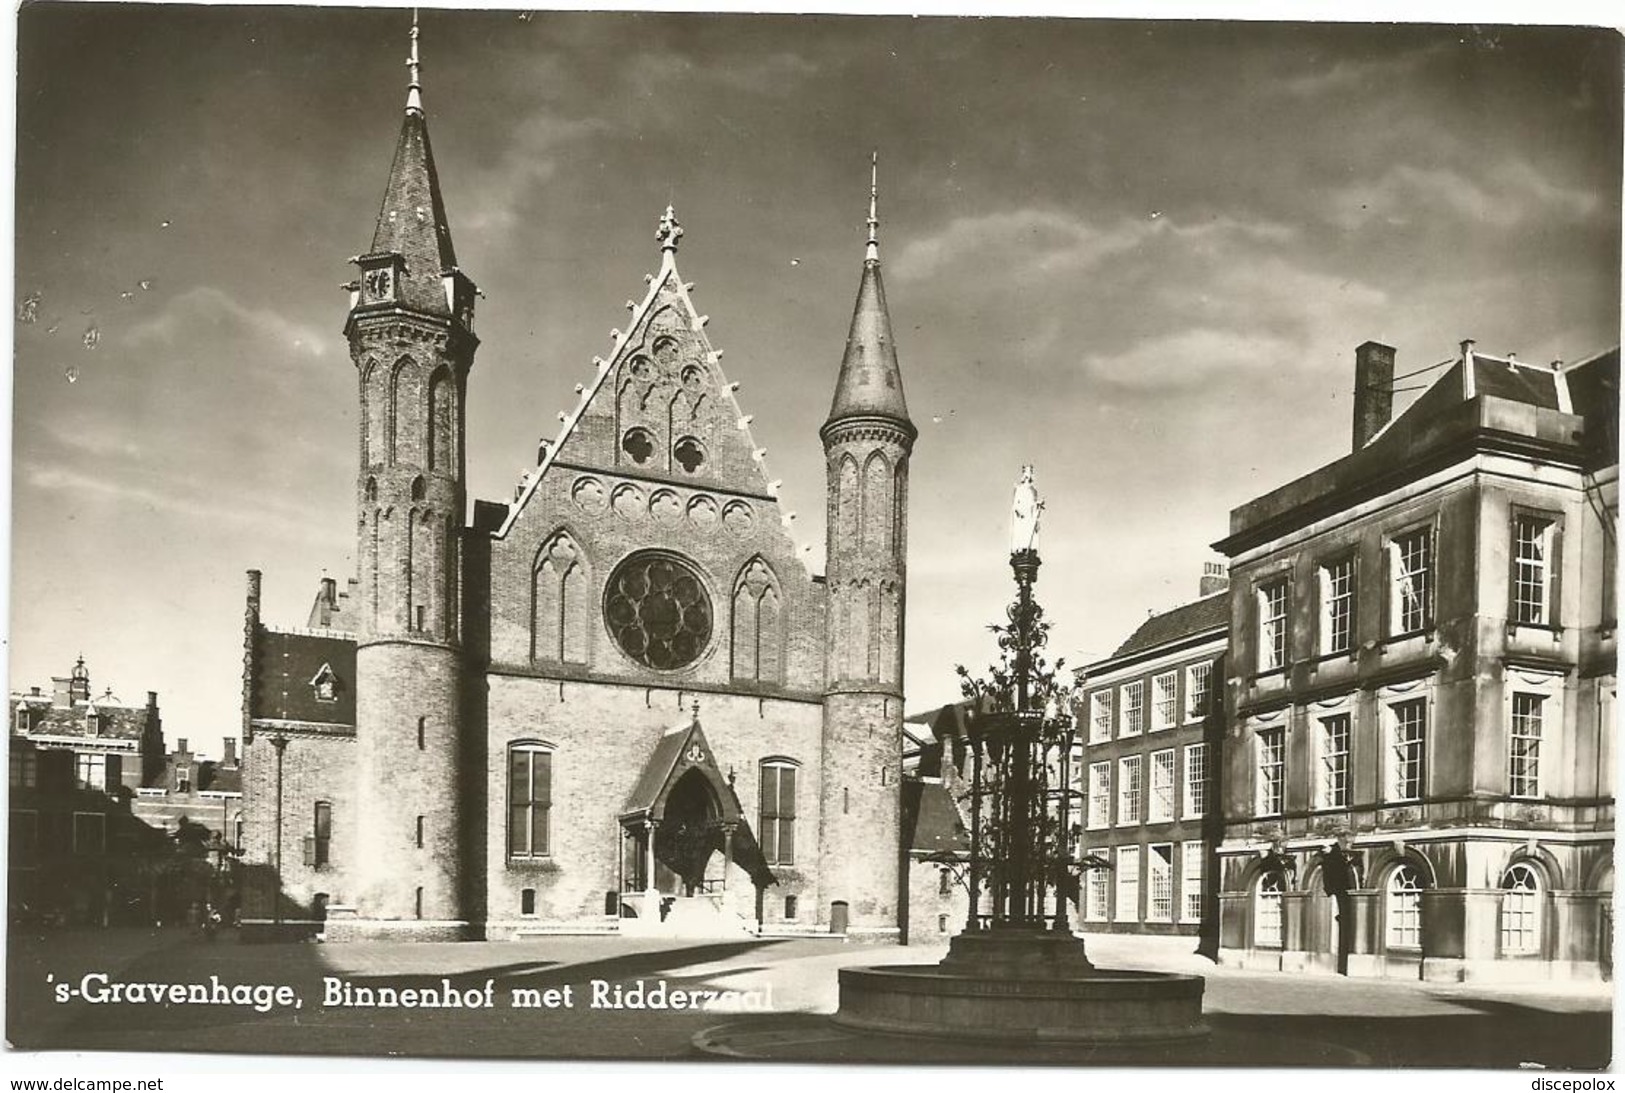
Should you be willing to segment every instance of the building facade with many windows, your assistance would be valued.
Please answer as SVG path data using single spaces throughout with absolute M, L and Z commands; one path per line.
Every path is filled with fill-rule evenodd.
M 903 915 L 901 760 L 907 488 L 913 439 L 883 287 L 874 201 L 846 352 L 829 332 L 831 409 L 819 432 L 827 471 L 827 573 L 810 573 L 743 410 L 676 261 L 684 230 L 668 206 L 650 250 L 652 268 L 604 357 L 583 364 L 578 396 L 507 500 L 470 502 L 465 487 L 466 403 L 476 349 L 474 284 L 457 263 L 417 77 L 415 25 L 408 101 L 370 247 L 358 258 L 345 328 L 359 393 L 356 463 L 333 473 L 354 476 L 356 572 L 343 589 L 325 580 L 305 626 L 285 628 L 260 618 L 261 574 L 250 571 L 244 626 L 243 720 L 246 863 L 254 879 L 249 918 L 326 920 L 328 937 L 495 938 L 560 927 L 723 935 L 752 929 L 844 931 L 897 940 Z
M 1370 341 L 1357 349 L 1353 453 L 1232 511 L 1230 535 L 1215 546 L 1230 557 L 1228 702 L 1219 907 L 1220 959 L 1241 966 L 1454 980 L 1492 976 L 1595 976 L 1611 967 L 1615 650 L 1618 350 L 1573 367 L 1533 365 L 1478 353 L 1472 343 L 1406 412 L 1390 421 L 1395 351 Z
M 1228 601 L 1219 567 L 1210 564 L 1202 580 L 1201 599 L 1147 619 L 1110 657 L 1083 667 L 1077 674 L 1078 757 L 1073 769 L 1082 812 L 1078 850 L 1111 866 L 1086 870 L 1080 884 L 1079 917 L 1083 931 L 1197 935 L 1212 918 L 1212 853 L 1218 821 L 1215 777 L 1221 740 L 1223 657 L 1228 637 Z

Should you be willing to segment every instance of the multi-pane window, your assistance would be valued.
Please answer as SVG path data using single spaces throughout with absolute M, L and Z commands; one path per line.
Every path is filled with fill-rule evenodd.
M 1148 822 L 1164 822 L 1173 820 L 1175 805 L 1175 773 L 1176 754 L 1173 748 L 1151 753 L 1150 796 Z
M 1286 579 L 1278 579 L 1260 585 L 1257 590 L 1258 632 L 1258 668 L 1262 673 L 1285 667 L 1287 651 L 1287 603 L 1288 587 Z
M 1117 821 L 1117 826 L 1128 826 L 1140 823 L 1142 792 L 1142 768 L 1140 756 L 1132 756 L 1119 759 Z
M 1421 631 L 1432 625 L 1433 604 L 1432 533 L 1429 527 L 1393 537 L 1389 544 L 1390 586 L 1390 633 L 1396 635 Z
M 1517 624 L 1548 625 L 1551 620 L 1551 600 L 1552 552 L 1555 524 L 1550 518 L 1528 515 L 1518 515 L 1513 522 L 1513 565 L 1512 618 Z
M 1117 847 L 1115 872 L 1116 902 L 1115 920 L 1121 922 L 1138 922 L 1139 912 L 1140 862 L 1141 848 L 1137 845 Z
M 1205 814 L 1207 795 L 1206 760 L 1206 743 L 1199 743 L 1185 746 L 1185 770 L 1183 804 L 1183 814 L 1186 819 L 1199 818 Z
M 1178 723 L 1178 703 L 1177 672 L 1168 672 L 1154 677 L 1152 682 L 1153 690 L 1153 700 L 1151 722 L 1151 730 L 1156 731 L 1170 728 Z
M 1418 699 L 1393 704 L 1390 708 L 1390 718 L 1388 801 L 1408 801 L 1421 799 L 1423 789 L 1426 726 L 1426 700 Z
M 1181 844 L 1181 861 L 1180 894 L 1181 902 L 1180 918 L 1183 923 L 1201 921 L 1205 868 L 1205 857 L 1204 844 L 1200 841 L 1188 841 Z
M 1422 881 L 1415 868 L 1409 865 L 1400 865 L 1390 874 L 1387 891 L 1386 926 L 1386 943 L 1389 948 L 1419 948 L 1421 944 L 1421 903 Z
M 1525 863 L 1516 863 L 1508 870 L 1501 885 L 1504 891 L 1501 913 L 1500 946 L 1503 955 L 1540 952 L 1541 918 L 1540 911 L 1542 898 L 1539 877 L 1534 868 Z
M 1090 921 L 1105 921 L 1108 917 L 1110 871 L 1103 868 L 1097 868 L 1086 871 L 1086 895 L 1085 918 Z M 1108 853 L 1107 848 L 1095 848 L 1088 851 L 1091 856 L 1105 858 Z
M 1125 737 L 1139 735 L 1142 731 L 1144 714 L 1143 705 L 1144 699 L 1142 682 L 1137 681 L 1123 685 L 1120 715 L 1119 735 Z
M 1545 696 L 1516 691 L 1512 696 L 1511 722 L 1509 740 L 1509 790 L 1513 797 L 1535 797 L 1540 795 L 1540 777 L 1539 770 Z
M 1325 563 L 1319 570 L 1321 603 L 1320 650 L 1322 656 L 1348 652 L 1352 647 L 1354 599 L 1354 562 L 1351 556 Z
M 1147 847 L 1147 869 L 1148 873 L 1146 921 L 1169 922 L 1173 916 L 1173 849 L 1171 844 L 1153 844 Z
M 1198 720 L 1207 716 L 1211 701 L 1211 685 L 1212 663 L 1191 665 L 1186 671 L 1187 716 L 1191 719 Z
M 550 855 L 551 751 L 539 746 L 518 745 L 511 748 L 509 753 L 508 828 L 508 857 L 520 859 L 541 858 Z
M 81 753 L 76 756 L 76 784 L 79 788 L 105 791 L 107 787 L 106 778 L 106 756 L 101 754 L 87 754 Z
M 37 784 L 37 763 L 36 754 L 32 747 L 23 746 L 14 740 L 11 745 L 10 760 L 10 783 L 13 787 L 24 788 L 34 788 Z
M 1254 908 L 1254 946 L 1258 948 L 1281 948 L 1283 944 L 1282 913 L 1283 880 L 1280 873 L 1271 872 L 1260 877 L 1255 891 Z
M 1113 691 L 1103 690 L 1090 695 L 1090 743 L 1101 743 L 1109 741 L 1112 735 L 1113 715 Z
M 1317 747 L 1319 777 L 1316 787 L 1316 807 L 1323 809 L 1339 809 L 1348 807 L 1349 758 L 1351 717 L 1346 712 L 1319 718 Z
M 762 851 L 769 865 L 793 865 L 795 858 L 796 779 L 797 767 L 783 762 L 768 762 L 761 766 L 759 809 L 759 836 Z
M 1111 765 L 1109 761 L 1103 761 L 1090 764 L 1090 776 L 1087 826 L 1091 829 L 1110 827 Z
M 306 837 L 305 852 L 305 864 L 314 868 L 324 867 L 331 862 L 332 806 L 330 802 L 318 801 L 313 806 L 311 834 Z
M 1256 733 L 1257 749 L 1257 770 L 1255 814 L 1259 816 L 1277 815 L 1282 811 L 1283 803 L 1285 757 L 1285 727 L 1260 728 Z

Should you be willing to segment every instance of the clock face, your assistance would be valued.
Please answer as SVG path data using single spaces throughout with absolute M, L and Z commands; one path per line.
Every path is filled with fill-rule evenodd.
M 386 268 L 380 268 L 367 271 L 364 278 L 365 294 L 368 300 L 386 300 L 393 298 L 393 288 L 394 280 L 392 271 Z

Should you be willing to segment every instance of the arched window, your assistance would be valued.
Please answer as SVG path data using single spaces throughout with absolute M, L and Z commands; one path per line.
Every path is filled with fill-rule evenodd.
M 799 767 L 793 760 L 778 758 L 762 761 L 760 772 L 759 819 L 758 832 L 760 846 L 767 864 L 789 866 L 795 863 L 796 788 Z
M 533 575 L 532 658 L 537 660 L 584 664 L 588 662 L 588 632 L 590 617 L 589 589 L 584 554 L 567 532 L 560 531 L 546 541 L 538 553 Z
M 1391 949 L 1419 949 L 1421 945 L 1421 893 L 1425 885 L 1419 872 L 1413 865 L 1403 864 L 1394 869 L 1389 875 L 1386 892 L 1385 928 L 1386 944 Z
M 510 745 L 508 759 L 508 797 L 507 854 L 511 860 L 529 860 L 550 856 L 550 826 L 552 749 L 534 742 Z
M 1254 906 L 1254 948 L 1279 948 L 1283 947 L 1282 899 L 1284 887 L 1282 875 L 1278 872 L 1269 872 L 1260 877 L 1255 891 Z
M 1503 955 L 1537 953 L 1541 950 L 1542 918 L 1541 912 L 1543 896 L 1539 873 L 1529 863 L 1519 862 L 1508 868 L 1500 887 L 1505 890 L 1501 910 L 1500 946 Z
M 891 549 L 892 518 L 894 510 L 892 494 L 893 477 L 890 465 L 881 452 L 871 454 L 864 467 L 862 493 L 865 546 L 875 549 L 877 556 L 889 556 Z
M 735 585 L 731 650 L 733 678 L 777 683 L 782 681 L 782 656 L 781 599 L 774 574 L 762 559 L 756 557 L 743 569 Z
M 421 501 L 425 499 L 426 493 L 426 485 L 423 476 L 418 476 L 413 479 L 411 486 L 411 499 L 414 501 Z
M 448 469 L 452 467 L 453 425 L 453 397 L 449 372 L 442 368 L 436 371 L 430 382 L 429 395 L 428 466 L 432 469 Z
M 369 476 L 366 481 L 365 488 L 365 500 L 370 503 L 375 503 L 377 500 L 377 482 L 375 477 Z

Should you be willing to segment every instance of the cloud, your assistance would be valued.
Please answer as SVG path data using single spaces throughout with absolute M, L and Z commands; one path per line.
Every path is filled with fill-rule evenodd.
M 1079 362 L 1092 377 L 1123 387 L 1153 389 L 1210 386 L 1217 381 L 1245 379 L 1263 373 L 1277 373 L 1297 368 L 1301 359 L 1301 346 L 1279 337 L 1203 327 L 1198 327 L 1139 342 L 1124 352 L 1107 355 L 1087 355 Z
M 1332 190 L 1327 216 L 1338 227 L 1353 230 L 1375 222 L 1403 227 L 1441 214 L 1487 227 L 1508 228 L 1532 219 L 1584 220 L 1600 207 L 1596 194 L 1560 185 L 1523 160 L 1509 160 L 1498 164 L 1477 166 L 1465 171 L 1444 167 L 1420 167 L 1396 163 L 1377 177 Z
M 210 336 L 238 342 L 246 335 L 262 337 L 288 351 L 293 358 L 316 359 L 326 355 L 328 342 L 315 328 L 292 321 L 269 309 L 246 307 L 222 290 L 203 285 L 172 297 L 158 315 L 134 325 L 127 336 L 131 345 L 194 345 Z
M 459 225 L 474 231 L 501 231 L 514 224 L 536 186 L 552 177 L 558 166 L 557 152 L 566 145 L 584 140 L 611 129 L 605 120 L 594 118 L 568 119 L 543 113 L 532 116 L 516 127 L 495 164 L 476 171 L 459 185 L 459 205 L 472 211 L 462 217 Z
M 1340 59 L 1328 67 L 1284 79 L 1274 86 L 1293 97 L 1307 98 L 1359 90 L 1382 90 L 1392 82 L 1419 69 L 1428 61 L 1448 49 L 1448 43 L 1438 42 L 1426 47 L 1374 58 L 1356 59 Z
M 1279 243 L 1292 237 L 1292 230 L 1284 225 L 1219 216 L 1184 225 L 1160 214 L 1137 220 L 1121 219 L 1101 227 L 1076 215 L 1056 210 L 1025 209 L 955 219 L 938 233 L 906 244 L 889 266 L 892 273 L 901 280 L 922 280 L 964 263 L 997 263 L 1015 276 L 1053 276 L 1084 272 L 1115 256 L 1161 242 L 1179 247 L 1210 246 L 1222 240 L 1254 239 Z

